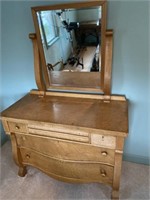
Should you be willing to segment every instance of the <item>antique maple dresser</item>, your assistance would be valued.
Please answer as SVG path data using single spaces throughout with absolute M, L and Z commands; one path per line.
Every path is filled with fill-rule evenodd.
M 128 133 L 128 103 L 125 96 L 111 95 L 111 75 L 113 30 L 106 30 L 106 1 L 102 0 L 100 1 L 91 1 L 76 3 L 63 4 L 37 7 L 33 7 L 32 11 L 36 34 L 30 34 L 29 36 L 33 43 L 34 51 L 34 57 L 35 77 L 38 89 L 32 90 L 20 100 L 1 113 L 2 122 L 6 133 L 10 135 L 12 146 L 13 157 L 19 168 L 18 175 L 23 176 L 27 173 L 26 166 L 30 165 L 37 168 L 50 176 L 59 180 L 74 183 L 82 183 L 95 182 L 109 184 L 112 188 L 111 199 L 119 199 L 119 189 L 121 170 L 124 140 Z M 61 40 L 61 36 L 60 32 L 65 31 L 69 36 L 73 32 L 75 28 L 72 21 L 71 11 L 77 14 L 76 20 L 81 20 L 79 13 L 86 10 L 89 12 L 101 12 L 97 15 L 101 24 L 100 28 L 99 53 L 99 71 L 93 72 L 83 71 L 73 71 L 54 70 L 56 65 L 60 62 L 60 60 L 51 61 L 51 56 L 47 62 L 45 52 L 51 49 L 52 45 L 46 47 L 42 33 L 45 22 L 41 23 L 46 19 L 44 15 L 51 15 L 54 11 L 53 18 L 55 17 L 60 30 L 54 45 Z M 70 22 L 64 22 L 67 14 L 71 18 Z M 73 59 L 77 57 L 78 65 L 84 58 L 80 60 L 79 56 L 74 55 Z M 47 63 L 51 63 L 52 71 L 47 67 Z M 86 64 L 82 62 L 84 70 Z M 61 56 L 61 64 L 64 62 Z M 86 46 L 84 50 L 90 48 Z

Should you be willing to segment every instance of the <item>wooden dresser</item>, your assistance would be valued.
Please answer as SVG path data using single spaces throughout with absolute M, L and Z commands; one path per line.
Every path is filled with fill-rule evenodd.
M 16 163 L 19 167 L 19 175 L 23 177 L 26 173 L 26 166 L 29 165 L 36 167 L 50 176 L 64 181 L 84 183 L 91 182 L 96 182 L 105 183 L 111 185 L 113 189 L 112 194 L 112 198 L 118 198 L 119 185 L 120 179 L 124 139 L 127 135 L 128 131 L 127 110 L 127 102 L 124 96 L 112 96 L 110 101 L 105 101 L 105 96 L 101 95 L 93 95 L 65 94 L 52 92 L 45 96 L 40 96 L 31 92 L 3 112 L 2 113 L 2 121 L 6 133 L 10 134 L 12 145 L 13 156 Z
M 10 135 L 11 139 L 13 156 L 16 163 L 19 167 L 19 175 L 23 176 L 27 173 L 26 166 L 30 165 L 37 168 L 50 176 L 59 180 L 76 183 L 82 183 L 95 182 L 109 184 L 112 188 L 111 199 L 119 199 L 119 190 L 122 160 L 124 140 L 128 133 L 128 102 L 124 96 L 111 95 L 111 72 L 112 62 L 113 34 L 112 30 L 106 30 L 106 0 L 89 0 L 78 3 L 72 3 L 56 5 L 40 6 L 32 8 L 33 19 L 36 33 L 29 35 L 33 42 L 34 56 L 34 62 L 35 78 L 38 90 L 33 90 L 17 102 L 1 113 L 2 122 L 6 133 Z M 85 10 L 97 12 L 102 11 L 99 15 L 98 19 L 101 23 L 99 32 L 101 40 L 100 44 L 98 72 L 70 72 L 54 71 L 54 73 L 48 71 L 46 58 L 44 52 L 43 42 L 41 34 L 42 29 L 40 27 L 38 16 L 42 17 L 41 12 L 51 13 L 52 10 L 55 16 L 64 16 L 65 12 L 78 10 L 82 11 L 85 16 Z M 55 42 L 61 40 L 58 37 Z

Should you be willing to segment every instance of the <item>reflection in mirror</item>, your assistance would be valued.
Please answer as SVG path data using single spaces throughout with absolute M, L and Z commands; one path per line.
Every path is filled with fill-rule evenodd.
M 99 6 L 97 7 L 90 7 L 79 9 L 68 9 L 54 10 L 38 11 L 37 15 L 44 52 L 47 68 L 50 74 L 52 71 L 77 72 L 101 72 L 101 33 L 100 35 L 101 29 L 101 7 Z

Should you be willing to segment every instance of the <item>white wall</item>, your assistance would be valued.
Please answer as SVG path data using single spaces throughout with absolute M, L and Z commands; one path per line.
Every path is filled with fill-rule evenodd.
M 102 17 L 100 16 L 101 14 L 100 9 L 92 8 L 94 9 L 83 9 L 85 10 L 81 9 L 77 10 L 77 20 L 78 22 L 89 21 L 99 21 L 97 20 Z
M 57 39 L 47 48 L 45 44 L 43 44 L 44 48 L 45 57 L 46 59 L 46 63 L 49 63 L 53 65 L 58 62 L 63 61 L 63 63 L 66 63 L 72 52 L 72 45 L 71 41 L 70 34 L 66 29 L 62 23 L 58 16 L 54 16 L 56 20 L 56 24 L 58 32 Z M 68 22 L 68 18 L 69 20 L 69 22 L 76 22 L 76 11 L 69 11 L 71 12 L 66 11 L 65 13 L 62 13 L 61 17 Z M 72 29 L 71 33 L 73 40 L 73 45 L 75 48 L 76 43 L 75 36 L 74 37 L 74 32 Z M 54 70 L 57 71 L 61 70 L 62 67 L 61 64 L 57 64 L 59 65 L 55 66 Z

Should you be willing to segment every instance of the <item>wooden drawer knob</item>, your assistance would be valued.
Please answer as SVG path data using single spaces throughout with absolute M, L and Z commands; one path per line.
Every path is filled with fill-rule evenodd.
M 28 154 L 26 154 L 26 158 L 29 159 L 30 157 L 30 155 Z
M 103 151 L 101 152 L 102 156 L 107 156 L 108 155 L 107 151 Z
M 17 125 L 15 126 L 16 130 L 19 130 L 21 128 Z
M 104 170 L 100 170 L 101 175 L 102 177 L 106 177 L 106 171 Z

